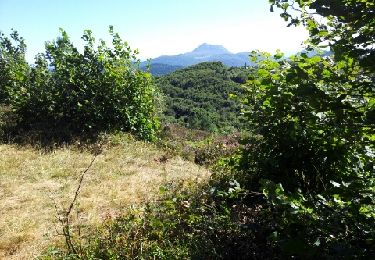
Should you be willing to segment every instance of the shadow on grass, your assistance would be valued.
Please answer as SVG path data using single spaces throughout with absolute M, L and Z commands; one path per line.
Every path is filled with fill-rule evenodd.
M 47 153 L 53 151 L 54 149 L 63 147 L 69 145 L 75 145 L 78 149 L 92 150 L 93 146 L 98 143 L 102 135 L 103 131 L 95 131 L 85 132 L 76 130 L 68 124 L 53 125 L 49 122 L 26 124 L 15 115 L 9 107 L 0 106 L 0 143 L 5 144 L 10 144 L 22 146 L 29 146 Z

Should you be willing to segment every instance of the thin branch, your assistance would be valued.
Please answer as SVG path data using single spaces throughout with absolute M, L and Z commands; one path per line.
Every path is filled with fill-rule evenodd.
M 69 251 L 73 253 L 78 256 L 77 251 L 73 243 L 72 238 L 70 231 L 70 225 L 69 218 L 74 206 L 76 202 L 81 189 L 84 178 L 86 174 L 92 166 L 97 157 L 99 153 L 95 153 L 95 154 L 87 168 L 83 171 L 79 179 L 78 186 L 75 192 L 73 199 L 69 205 L 68 209 L 66 211 L 62 210 L 59 210 L 57 204 L 52 196 L 51 199 L 53 200 L 55 212 L 56 212 L 56 216 L 58 220 L 62 226 L 62 234 L 65 238 L 65 241 Z M 57 233 L 59 235 L 60 235 L 58 231 Z
M 68 209 L 65 214 L 66 214 L 67 218 L 69 216 L 71 212 L 78 197 L 83 181 L 85 175 L 92 166 L 95 160 L 96 160 L 97 154 L 95 154 L 95 155 L 91 161 L 88 167 L 83 171 L 79 180 L 79 184 L 75 192 L 74 198 L 73 199 Z

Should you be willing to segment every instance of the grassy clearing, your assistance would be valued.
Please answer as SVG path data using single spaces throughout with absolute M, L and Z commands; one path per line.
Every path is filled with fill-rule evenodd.
M 63 238 L 56 232 L 61 228 L 56 218 L 55 204 L 60 208 L 67 208 L 73 196 L 81 173 L 89 164 L 94 155 L 87 150 L 82 150 L 74 146 L 59 148 L 47 153 L 35 148 L 10 145 L 0 145 L 0 259 L 28 259 L 38 256 L 49 244 L 61 242 Z M 176 157 L 171 158 L 162 151 L 152 145 L 133 140 L 128 136 L 112 136 L 102 148 L 102 153 L 98 155 L 93 165 L 85 177 L 78 201 L 74 212 L 75 216 L 73 224 L 88 227 L 98 226 L 105 219 L 112 218 L 120 214 L 132 205 L 158 199 L 159 187 L 168 183 L 175 183 L 200 182 L 208 179 L 209 172 L 205 169 Z

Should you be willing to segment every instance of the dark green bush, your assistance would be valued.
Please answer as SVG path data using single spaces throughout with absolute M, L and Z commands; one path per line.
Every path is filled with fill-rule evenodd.
M 250 108 L 246 114 L 254 135 L 258 135 L 257 143 L 253 145 L 251 140 L 243 151 L 238 166 L 241 173 L 250 175 L 249 182 L 245 184 L 248 189 L 261 189 L 274 209 L 273 214 L 276 227 L 273 239 L 281 248 L 286 256 L 312 257 L 316 256 L 331 257 L 364 257 L 373 254 L 374 238 L 374 157 L 374 128 L 366 123 L 366 113 L 371 107 L 371 93 L 372 78 L 364 73 L 354 60 L 350 58 L 336 62 L 330 57 L 298 55 L 286 60 L 279 54 L 272 57 L 262 54 L 262 59 L 254 70 L 254 74 L 247 83 L 247 98 L 244 103 Z M 254 53 L 256 59 L 260 54 Z
M 250 108 L 247 112 L 247 118 L 253 124 L 250 128 L 261 137 L 259 144 L 246 148 L 238 165 L 242 172 L 252 176 L 267 198 L 275 224 L 275 231 L 270 238 L 279 246 L 284 257 L 299 257 L 303 259 L 315 257 L 333 259 L 373 258 L 375 254 L 375 202 L 374 189 L 375 130 L 371 117 L 374 110 L 375 98 L 374 79 L 374 22 L 373 1 L 359 1 L 339 0 L 335 1 L 319 0 L 308 1 L 270 0 L 272 11 L 274 6 L 280 8 L 280 16 L 291 25 L 304 25 L 309 32 L 308 49 L 315 54 L 318 47 L 330 47 L 332 56 L 325 55 L 309 57 L 305 53 L 284 60 L 279 52 L 273 58 L 263 54 L 254 75 L 249 81 L 246 103 Z M 246 183 L 251 187 L 254 183 Z

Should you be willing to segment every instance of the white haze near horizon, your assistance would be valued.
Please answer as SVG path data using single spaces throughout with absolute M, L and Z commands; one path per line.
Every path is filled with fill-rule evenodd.
M 174 55 L 189 52 L 204 43 L 215 45 L 221 45 L 232 53 L 245 52 L 249 52 L 253 50 L 259 50 L 274 53 L 279 49 L 286 54 L 293 54 L 304 49 L 303 42 L 308 38 L 308 33 L 304 27 L 287 27 L 285 23 L 273 20 L 264 20 L 257 23 L 251 23 L 245 20 L 234 23 L 222 24 L 213 26 L 207 25 L 203 25 L 197 30 L 192 31 L 188 28 L 183 28 L 178 32 L 171 32 L 171 35 L 163 38 L 157 35 L 157 32 L 153 33 L 142 39 L 135 40 L 133 45 L 139 49 L 141 59 L 154 58 L 163 55 Z M 149 38 L 152 38 L 152 44 L 149 44 Z M 276 20 L 280 20 L 280 17 L 276 16 Z
M 175 55 L 190 52 L 202 43 L 221 45 L 233 53 L 244 52 L 255 50 L 265 51 L 273 53 L 278 49 L 287 54 L 295 53 L 303 49 L 302 42 L 307 39 L 308 33 L 303 27 L 288 27 L 278 13 L 270 13 L 268 0 L 155 0 L 109 0 L 105 1 L 97 0 L 66 0 L 62 1 L 40 0 L 0 0 L 0 30 L 8 36 L 11 28 L 15 28 L 25 38 L 27 46 L 26 58 L 32 64 L 36 54 L 44 51 L 44 42 L 55 39 L 59 34 L 58 28 L 62 27 L 66 30 L 74 45 L 82 52 L 83 47 L 82 34 L 84 29 L 91 29 L 96 39 L 103 38 L 108 44 L 111 40 L 108 34 L 108 25 L 113 25 L 115 31 L 120 33 L 121 38 L 128 42 L 133 49 L 138 49 L 140 53 L 138 57 L 143 60 L 164 55 Z

